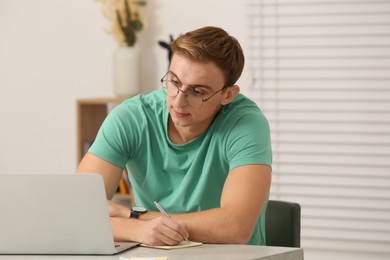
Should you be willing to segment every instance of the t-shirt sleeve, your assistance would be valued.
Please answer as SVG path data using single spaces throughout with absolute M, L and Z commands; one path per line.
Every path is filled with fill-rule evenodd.
M 264 115 L 260 112 L 251 112 L 241 116 L 231 128 L 229 135 L 226 150 L 227 158 L 229 162 L 229 171 L 239 166 L 254 164 L 263 164 L 272 167 L 272 152 L 270 134 L 270 130 L 268 122 Z
M 130 102 L 120 104 L 112 110 L 106 118 L 98 132 L 97 136 L 90 149 L 88 151 L 102 159 L 118 166 L 124 168 L 135 149 L 134 148 L 139 138 L 139 127 L 142 123 L 141 114 L 138 110 L 137 105 Z M 137 127 L 133 122 L 137 122 Z

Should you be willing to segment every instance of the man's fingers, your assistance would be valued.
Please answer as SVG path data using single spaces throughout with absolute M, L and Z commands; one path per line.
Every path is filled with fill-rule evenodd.
M 177 222 L 170 218 L 163 216 L 162 216 L 146 221 L 140 221 L 147 226 L 146 231 L 143 235 L 143 238 L 139 240 L 143 243 L 151 245 L 174 245 L 178 244 L 184 240 L 189 237 L 185 224 Z
M 188 236 L 188 233 L 186 229 L 182 224 L 175 221 L 170 218 L 169 218 L 162 216 L 158 218 L 158 221 L 161 225 L 156 226 L 158 230 L 158 231 L 161 235 L 160 240 L 162 241 L 166 244 L 171 245 L 177 244 L 189 237 Z

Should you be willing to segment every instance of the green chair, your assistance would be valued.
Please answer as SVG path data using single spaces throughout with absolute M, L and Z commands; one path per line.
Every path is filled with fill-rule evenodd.
M 301 209 L 300 204 L 294 202 L 274 200 L 269 200 L 266 212 L 265 224 L 266 226 L 266 245 L 269 246 L 294 247 L 300 247 L 301 216 Z

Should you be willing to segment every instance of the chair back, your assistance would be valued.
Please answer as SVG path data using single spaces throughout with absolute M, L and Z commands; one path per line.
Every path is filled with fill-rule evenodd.
M 294 202 L 275 200 L 269 200 L 266 212 L 266 217 L 265 221 L 266 229 L 266 242 L 267 246 L 297 247 L 300 247 L 301 219 L 301 209 L 300 204 Z

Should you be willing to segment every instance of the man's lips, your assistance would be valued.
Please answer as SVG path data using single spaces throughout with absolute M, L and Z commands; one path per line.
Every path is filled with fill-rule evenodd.
M 190 113 L 188 113 L 180 112 L 176 110 L 173 108 L 172 110 L 174 113 L 176 117 L 184 117 L 190 115 Z

